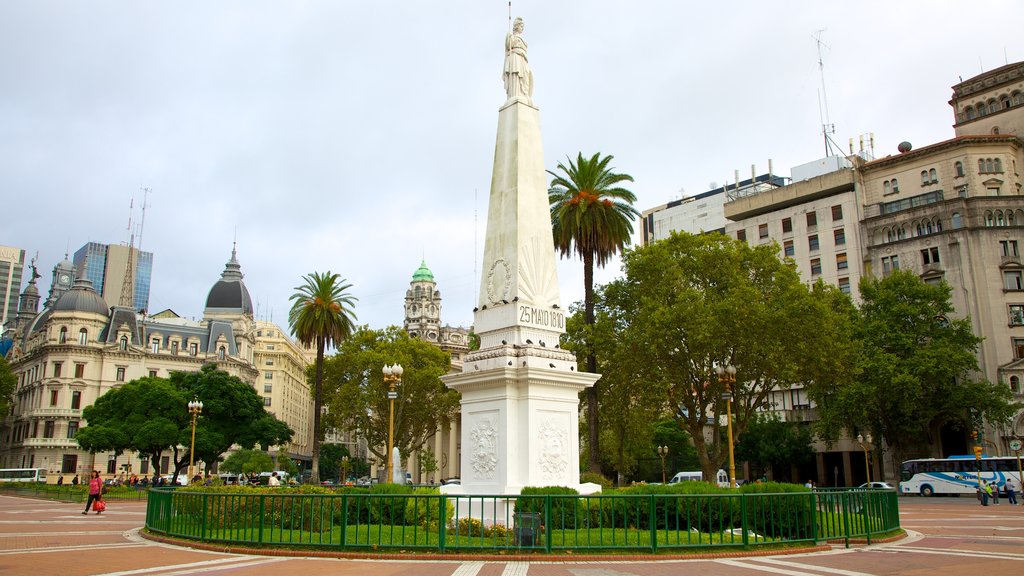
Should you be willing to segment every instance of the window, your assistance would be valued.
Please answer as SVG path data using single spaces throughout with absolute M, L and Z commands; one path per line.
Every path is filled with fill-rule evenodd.
M 927 170 L 925 170 L 921 172 L 921 184 L 922 186 L 926 186 L 930 184 L 931 182 Z
M 66 343 L 67 339 L 67 327 L 61 327 L 59 337 L 59 343 L 64 344 L 62 343 Z
M 63 455 L 61 473 L 77 473 L 77 463 L 78 455 Z
M 62 363 L 60 362 L 54 362 L 53 367 L 53 377 L 60 377 L 61 375 L 62 367 Z
M 189 343 L 189 354 L 192 356 L 196 356 L 198 352 L 198 347 L 196 343 Z
M 81 391 L 73 391 L 72 393 L 71 408 L 76 410 L 81 408 Z
M 84 374 L 85 364 L 76 363 L 75 368 L 75 378 L 83 378 Z
M 1019 291 L 1024 289 L 1024 283 L 1022 283 L 1022 272 L 1019 270 L 1009 270 L 1003 272 L 1004 278 L 1004 290 L 1011 291 Z
M 883 273 L 884 275 L 888 275 L 891 271 L 899 270 L 899 257 L 896 255 L 889 257 L 882 257 Z
M 848 277 L 838 278 L 838 286 L 841 292 L 845 294 L 850 294 L 851 292 L 850 280 Z
M 843 211 L 841 205 L 837 205 L 831 207 L 832 221 L 837 222 L 842 221 L 843 217 Z
M 267 350 L 275 350 L 275 345 L 273 344 L 268 344 L 267 346 Z M 744 239 L 745 241 L 745 237 L 744 235 Z
M 819 250 L 819 240 L 817 235 L 810 235 L 808 239 L 809 250 L 813 252 Z
M 759 235 L 759 239 L 765 239 L 769 237 L 768 230 L 768 224 L 760 224 L 758 229 Z
M 1024 338 L 1013 338 L 1012 341 L 1014 352 L 1014 358 L 1024 358 Z
M 899 193 L 898 182 L 896 178 L 891 179 L 892 188 L 892 192 L 893 194 L 897 194 Z
M 935 264 L 939 264 L 939 251 L 938 247 L 930 247 L 921 250 L 922 262 L 924 265 Z
M 68 424 L 67 436 L 66 437 L 70 439 L 74 438 L 78 430 L 79 426 L 79 421 L 70 421 Z
M 85 328 L 81 328 L 79 332 L 79 337 L 78 341 L 79 345 L 83 345 L 83 346 L 87 344 L 87 331 Z
M 117 367 L 116 370 L 116 381 L 121 382 L 125 381 L 125 367 Z
M 968 106 L 965 111 L 967 120 L 971 120 L 975 119 L 976 115 L 976 110 L 972 107 Z
M 219 347 L 217 355 L 219 361 L 220 360 L 224 360 L 225 358 L 225 349 L 223 346 Z
M 813 229 L 817 224 L 816 212 L 811 211 L 806 214 L 806 219 L 807 225 L 809 229 Z
M 140 468 L 139 473 L 146 476 L 149 472 L 149 466 L 150 462 L 148 458 L 143 458 L 140 463 Z
M 951 215 L 951 218 L 953 229 L 958 229 L 963 226 L 963 222 L 961 214 L 956 212 Z
M 841 253 L 836 255 L 837 269 L 840 270 L 844 270 L 848 268 L 847 253 Z
M 1004 258 L 1009 257 L 1014 257 L 1018 256 L 1018 242 L 1015 240 L 1004 240 L 999 242 L 1001 250 L 1001 253 Z
M 792 222 L 791 218 L 782 218 L 782 230 L 784 234 L 792 233 Z
M 156 354 L 159 352 L 160 344 L 160 340 L 154 338 L 151 342 L 151 353 Z
M 746 236 L 745 229 L 741 229 L 736 231 L 736 237 L 738 241 L 742 241 L 745 242 L 746 240 Z M 267 349 L 270 349 L 269 345 Z
M 119 347 L 122 351 L 127 349 L 128 341 L 127 337 L 122 335 L 119 341 Z
M 963 162 L 957 161 L 954 165 L 955 174 L 957 178 L 961 178 L 965 176 L 963 165 Z
M 264 389 L 265 393 L 272 393 L 272 385 L 268 384 L 264 386 Z
M 265 395 L 264 400 L 264 406 L 271 406 L 272 400 L 272 398 L 270 397 L 266 397 Z
M 48 404 L 52 407 L 57 405 L 58 399 L 58 391 L 56 390 L 51 390 L 50 399 L 50 404 Z
M 264 376 L 265 379 L 269 380 L 273 379 L 273 372 L 271 371 L 265 371 Z
M 843 227 L 838 229 L 834 230 L 834 242 L 835 246 L 845 246 L 846 241 L 845 238 L 845 231 Z
M 811 275 L 820 275 L 822 270 L 821 266 L 821 262 L 820 258 L 815 258 L 810 261 L 811 267 Z
M 116 458 L 109 458 L 107 464 L 107 474 L 115 474 L 117 469 L 117 462 Z
M 888 195 L 892 193 L 891 190 L 891 185 L 890 181 L 887 180 L 883 182 L 883 195 Z
M 265 365 L 269 366 L 273 366 L 274 364 L 274 360 L 272 359 L 268 359 L 265 361 Z
M 794 244 L 792 240 L 785 240 L 784 243 L 784 255 L 788 257 L 793 257 L 795 252 L 794 248 Z
M 1024 305 L 1018 304 L 1013 305 L 1009 305 L 1009 324 L 1012 326 L 1017 326 L 1024 325 Z
M 157 377 L 158 370 L 149 370 L 148 374 L 150 378 L 154 378 Z
M 53 438 L 55 430 L 55 421 L 51 420 L 45 422 L 44 427 L 44 438 Z
M 932 184 L 938 183 L 937 172 L 938 171 L 934 168 L 933 168 L 929 170 L 929 176 Z

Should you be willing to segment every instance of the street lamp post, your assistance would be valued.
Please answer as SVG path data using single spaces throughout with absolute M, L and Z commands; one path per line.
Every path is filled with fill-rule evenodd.
M 735 382 L 736 368 L 730 364 L 724 367 L 720 366 L 714 368 L 720 382 L 725 385 L 725 391 L 722 396 L 727 402 L 727 425 L 729 468 L 730 487 L 736 488 L 735 467 L 732 424 L 731 406 L 732 400 L 732 387 Z
M 668 446 L 658 446 L 657 449 L 659 455 L 661 459 L 662 473 L 662 484 L 666 483 L 666 467 L 665 463 L 669 450 Z
M 341 460 L 342 468 L 342 477 L 339 483 L 342 485 L 347 485 L 347 472 L 349 460 L 349 456 L 342 456 Z
M 402 365 L 395 364 L 390 366 L 386 365 L 382 369 L 385 381 L 388 385 L 389 415 L 388 447 L 386 457 L 386 471 L 387 477 L 384 482 L 388 483 L 393 482 L 393 457 L 392 455 L 394 447 L 394 403 L 397 396 L 396 386 L 400 385 L 403 372 Z
M 867 482 L 869 489 L 871 485 L 871 475 L 869 455 L 869 451 L 872 446 L 872 437 L 869 432 L 865 438 L 862 434 L 857 436 L 857 440 L 864 452 Z
M 191 416 L 191 429 L 190 461 L 188 483 L 192 482 L 195 457 L 194 449 L 197 418 L 201 412 L 204 404 L 196 398 L 188 403 L 188 409 Z

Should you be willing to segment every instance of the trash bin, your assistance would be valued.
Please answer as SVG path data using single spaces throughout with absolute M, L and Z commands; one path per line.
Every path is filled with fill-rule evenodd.
M 541 533 L 542 517 L 541 513 L 516 513 L 514 516 L 515 545 L 521 547 L 532 547 L 539 544 L 539 537 Z

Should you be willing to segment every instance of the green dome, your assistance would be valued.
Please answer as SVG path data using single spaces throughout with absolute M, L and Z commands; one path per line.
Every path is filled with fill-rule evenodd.
M 432 272 L 426 267 L 425 260 L 422 260 L 420 266 L 416 271 L 413 276 L 413 281 L 425 281 L 434 282 L 434 277 Z

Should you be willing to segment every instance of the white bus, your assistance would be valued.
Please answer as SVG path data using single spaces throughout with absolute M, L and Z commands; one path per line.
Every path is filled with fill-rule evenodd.
M 0 469 L 0 482 L 46 482 L 46 469 L 40 468 L 17 468 L 15 469 Z
M 993 485 L 993 489 L 1002 490 L 1008 477 L 1012 477 L 1020 483 L 1017 459 L 1013 457 L 984 457 L 979 460 L 972 456 L 954 456 L 949 458 L 939 459 L 919 459 L 904 461 L 901 466 L 901 480 L 899 486 L 899 494 L 918 494 L 923 496 L 942 495 L 977 494 L 979 472 L 982 480 Z
M 698 470 L 699 471 L 686 471 L 675 474 L 669 482 L 669 484 L 674 484 L 689 481 L 703 481 L 703 472 Z M 729 487 L 730 485 L 728 474 L 723 470 L 719 469 L 716 475 L 716 482 L 719 487 Z

